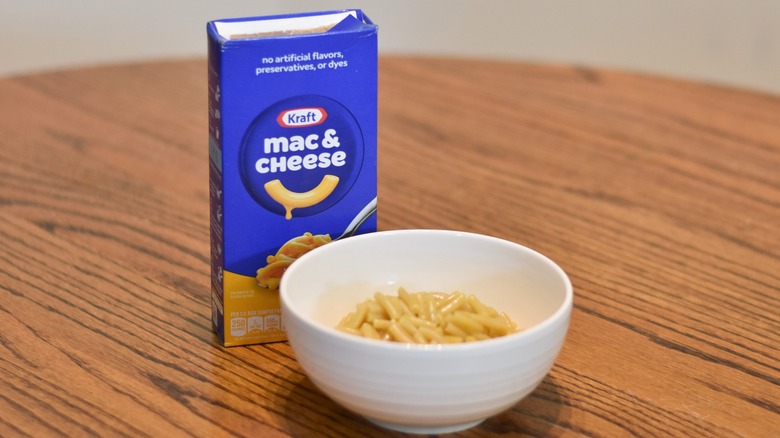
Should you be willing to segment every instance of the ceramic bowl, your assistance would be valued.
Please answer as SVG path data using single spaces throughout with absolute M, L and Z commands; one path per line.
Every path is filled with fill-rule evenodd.
M 403 432 L 431 434 L 452 432 L 469 428 L 492 416 L 510 408 L 536 388 L 550 370 L 563 344 L 569 323 L 573 299 L 572 284 L 562 269 L 542 254 L 513 242 L 478 234 L 441 230 L 398 230 L 365 234 L 330 243 L 301 257 L 284 273 L 280 288 L 283 322 L 296 358 L 313 383 L 329 397 L 344 407 L 383 427 Z M 334 329 L 343 316 L 377 291 L 395 295 L 400 286 L 412 292 L 423 291 L 461 292 L 475 295 L 484 303 L 508 314 L 522 330 L 504 337 L 459 344 L 423 345 L 366 339 Z

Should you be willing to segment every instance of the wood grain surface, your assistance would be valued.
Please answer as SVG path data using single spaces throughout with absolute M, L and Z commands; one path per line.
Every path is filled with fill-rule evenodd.
M 549 376 L 534 393 L 508 411 L 458 435 L 465 437 L 508 436 L 778 436 L 780 419 L 780 97 L 663 78 L 585 68 L 474 60 L 386 57 L 380 60 L 379 143 L 379 229 L 448 228 L 496 235 L 534 248 L 561 264 L 574 282 L 575 308 L 566 344 Z M 396 436 L 331 403 L 303 374 L 286 342 L 222 349 L 210 327 L 206 75 L 205 59 L 89 68 L 0 79 L 0 436 L 127 436 L 138 437 L 299 436 Z

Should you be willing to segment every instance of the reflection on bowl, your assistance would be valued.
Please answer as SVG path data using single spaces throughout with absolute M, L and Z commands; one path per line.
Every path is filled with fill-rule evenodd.
M 569 322 L 573 298 L 572 286 L 566 274 L 548 258 L 528 248 L 502 239 L 470 233 L 440 230 L 399 230 L 366 234 L 331 243 L 306 254 L 292 265 L 282 278 L 280 290 L 284 323 L 290 343 L 301 366 L 318 388 L 339 404 L 386 428 L 406 432 L 432 434 L 463 430 L 511 407 L 536 388 L 549 371 L 564 341 Z M 407 344 L 367 339 L 339 331 L 335 327 L 343 316 L 377 291 L 394 295 L 401 285 L 411 291 L 460 291 L 477 296 L 482 302 L 508 314 L 521 328 L 520 332 L 493 339 L 460 344 L 432 345 Z

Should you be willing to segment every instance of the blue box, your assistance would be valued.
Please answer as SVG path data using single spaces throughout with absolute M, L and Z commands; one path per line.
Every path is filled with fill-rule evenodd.
M 286 340 L 278 295 L 278 282 L 286 267 L 306 252 L 339 237 L 351 225 L 357 225 L 356 234 L 376 231 L 377 27 L 359 10 L 341 10 L 303 14 L 218 20 L 208 23 L 209 156 L 212 315 L 214 328 L 225 347 Z

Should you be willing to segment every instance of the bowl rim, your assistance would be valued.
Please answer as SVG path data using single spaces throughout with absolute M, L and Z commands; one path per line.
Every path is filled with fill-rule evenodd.
M 524 338 L 532 338 L 538 332 L 543 331 L 560 320 L 572 310 L 574 295 L 572 282 L 564 270 L 547 256 L 527 246 L 506 239 L 484 234 L 465 231 L 438 229 L 396 229 L 394 230 L 384 230 L 356 235 L 342 240 L 332 242 L 314 249 L 300 257 L 296 262 L 291 264 L 281 279 L 279 290 L 283 319 L 285 312 L 290 312 L 305 325 L 318 331 L 348 343 L 391 351 L 436 351 L 449 350 L 454 351 L 480 349 L 490 346 L 498 347 L 507 343 L 517 342 Z M 488 240 L 496 244 L 519 248 L 540 259 L 551 268 L 564 283 L 564 299 L 555 311 L 541 321 L 526 329 L 499 337 L 478 341 L 459 343 L 431 344 L 422 344 L 381 341 L 346 333 L 328 325 L 314 321 L 301 315 L 287 297 L 287 284 L 296 271 L 302 269 L 300 261 L 310 258 L 317 254 L 331 250 L 336 245 L 340 246 L 354 244 L 354 241 L 381 238 L 377 236 L 409 235 L 413 234 L 433 234 L 454 236 L 458 238 L 467 238 Z

